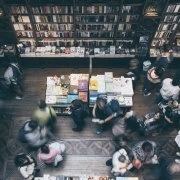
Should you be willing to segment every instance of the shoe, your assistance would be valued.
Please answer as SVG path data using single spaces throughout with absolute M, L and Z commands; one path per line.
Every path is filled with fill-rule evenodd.
M 101 129 L 97 131 L 96 134 L 99 135 L 103 133 L 105 131 Z
M 82 131 L 82 129 L 76 128 L 72 128 L 73 131 L 76 132 Z
M 175 162 L 179 164 L 180 164 L 180 159 L 175 159 Z
M 176 155 L 180 157 L 180 152 L 176 152 Z
M 148 94 L 144 94 L 144 96 L 150 96 L 152 94 L 150 93 L 146 93 Z

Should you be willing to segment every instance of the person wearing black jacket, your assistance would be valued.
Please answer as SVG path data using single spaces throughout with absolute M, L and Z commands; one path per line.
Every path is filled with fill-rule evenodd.
M 77 100 L 73 100 L 72 103 L 71 110 L 72 114 L 71 112 L 70 116 L 73 120 L 75 123 L 77 127 L 73 128 L 72 130 L 75 132 L 82 131 L 84 126 L 84 119 L 87 115 L 87 113 L 83 107 L 84 106 L 84 102 L 81 100 L 75 99 Z

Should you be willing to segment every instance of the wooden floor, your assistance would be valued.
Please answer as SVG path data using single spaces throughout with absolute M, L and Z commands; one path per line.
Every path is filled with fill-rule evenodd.
M 13 99 L 13 100 L 0 101 L 0 111 L 7 114 L 7 118 L 0 120 L 0 179 L 18 180 L 22 179 L 19 173 L 13 163 L 13 159 L 16 154 L 22 152 L 32 153 L 32 154 L 36 159 L 36 152 L 28 151 L 26 147 L 25 147 L 17 141 L 17 133 L 20 126 L 30 117 L 37 106 L 37 100 L 45 98 L 46 81 L 46 77 L 50 76 L 74 73 L 88 73 L 88 69 L 54 69 L 24 69 L 24 84 L 25 88 L 24 99 L 20 100 Z M 69 117 L 58 117 L 58 131 L 56 135 L 57 140 L 62 140 L 66 145 L 66 151 L 64 160 L 59 167 L 55 168 L 43 166 L 41 169 L 41 174 L 47 173 L 53 175 L 61 175 L 74 176 L 90 174 L 93 175 L 108 175 L 112 177 L 110 172 L 110 168 L 105 165 L 105 162 L 111 157 L 115 150 L 115 145 L 112 134 L 110 130 L 101 135 L 96 135 L 95 133 L 97 128 L 95 124 L 91 122 L 90 118 L 86 118 L 86 123 L 84 131 L 77 133 L 73 132 L 72 128 L 74 125 L 72 121 Z M 135 94 L 133 99 L 134 103 L 133 111 L 134 109 L 138 118 L 150 112 L 157 110 L 157 105 L 154 104 L 155 95 L 153 93 L 150 97 L 145 97 L 138 91 L 142 88 L 142 83 L 139 83 L 135 91 Z M 158 146 L 161 146 L 164 150 L 161 155 L 173 161 L 175 154 L 178 149 L 174 139 L 178 131 L 175 130 L 170 133 L 160 135 L 157 137 L 151 137 L 148 139 L 152 139 L 157 142 Z M 106 71 L 113 71 L 115 76 L 125 75 L 126 69 L 95 69 L 92 74 L 102 74 Z M 142 179 L 155 179 L 152 175 L 151 169 L 146 169 L 140 173 L 135 172 L 132 176 L 138 175 Z M 134 133 L 134 142 L 139 141 L 138 136 Z M 167 71 L 166 76 L 172 73 L 172 71 Z M 174 178 L 178 180 L 178 177 Z

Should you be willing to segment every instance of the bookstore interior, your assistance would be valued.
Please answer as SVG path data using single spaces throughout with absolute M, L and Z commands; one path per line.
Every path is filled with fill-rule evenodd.
M 180 58 L 180 1 L 176 0 L 0 0 L 0 65 L 6 56 L 15 56 L 22 67 L 34 67 L 49 68 L 53 67 L 84 68 L 88 68 L 88 72 L 82 73 L 60 74 L 46 76 L 46 90 L 44 95 L 46 104 L 54 108 L 57 115 L 62 116 L 68 116 L 70 113 L 70 107 L 73 100 L 79 99 L 88 104 L 88 107 L 93 108 L 98 97 L 104 97 L 109 104 L 113 99 L 117 100 L 122 108 L 122 115 L 133 107 L 134 83 L 135 79 L 131 75 L 116 77 L 111 69 L 108 72 L 93 74 L 93 68 L 113 68 L 126 67 L 132 59 L 140 59 L 143 67 L 143 71 L 146 72 L 150 61 L 154 62 L 158 55 L 162 53 L 165 44 L 169 46 L 169 51 L 173 53 L 174 60 L 171 65 L 177 65 Z M 107 176 L 87 176 L 79 177 L 51 176 L 45 173 L 44 177 L 36 177 L 35 180 L 42 180 L 69 179 L 76 180 L 80 179 L 85 180 L 109 180 L 114 179 Z M 138 180 L 138 177 L 116 177 L 117 180 Z

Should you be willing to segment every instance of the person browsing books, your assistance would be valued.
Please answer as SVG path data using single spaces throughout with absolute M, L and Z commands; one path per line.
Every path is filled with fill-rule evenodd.
M 97 135 L 102 134 L 105 129 L 110 126 L 111 128 L 113 120 L 113 119 L 118 116 L 118 110 L 115 112 L 113 109 L 113 107 L 111 103 L 107 103 L 106 99 L 105 99 L 102 97 L 98 97 L 94 106 L 93 111 L 93 117 L 100 119 L 98 122 L 99 124 L 99 128 L 97 132 L 95 133 L 97 134 L 99 134 Z M 114 102 L 113 105 L 115 106 L 116 102 Z M 116 101 L 115 99 L 114 101 Z M 116 109 L 118 109 L 117 107 Z

